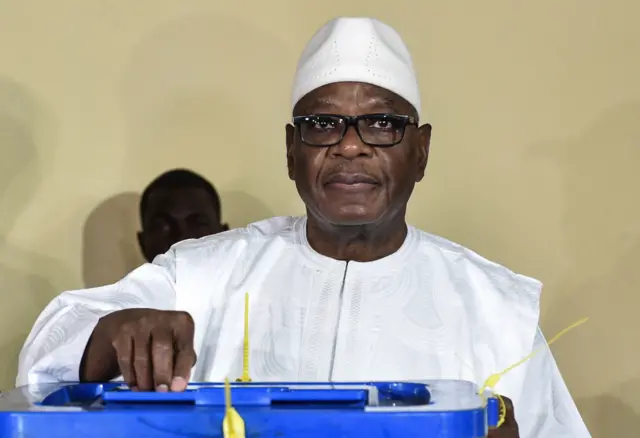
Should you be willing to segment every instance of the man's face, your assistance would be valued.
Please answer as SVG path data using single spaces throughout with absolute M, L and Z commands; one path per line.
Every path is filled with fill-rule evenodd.
M 229 228 L 220 222 L 217 211 L 211 196 L 206 190 L 199 188 L 170 189 L 158 189 L 150 194 L 144 215 L 143 231 L 139 233 L 139 242 L 145 258 L 151 262 L 156 255 L 163 254 L 174 244 L 183 240 L 203 237 L 225 231 Z
M 359 128 L 367 143 L 400 141 L 392 146 L 382 147 L 365 144 L 353 125 L 347 129 L 341 141 L 333 146 L 312 146 L 303 142 L 301 136 L 308 142 L 316 143 L 333 135 L 340 130 L 334 123 L 328 123 L 325 117 L 307 119 L 303 124 L 287 125 L 287 153 L 289 177 L 296 182 L 297 189 L 307 208 L 308 214 L 334 225 L 365 225 L 383 222 L 405 212 L 407 203 L 415 184 L 423 178 L 427 161 L 431 129 L 428 124 L 419 128 L 409 122 L 402 133 L 402 124 L 393 119 L 367 120 L 360 122 Z M 416 117 L 415 110 L 407 101 L 391 92 L 375 86 L 361 83 L 343 82 L 324 86 L 308 94 L 295 106 L 294 116 L 326 115 L 355 116 L 378 114 L 408 116 Z

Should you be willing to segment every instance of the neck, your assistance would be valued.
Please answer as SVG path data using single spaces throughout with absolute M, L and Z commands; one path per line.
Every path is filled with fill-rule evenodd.
M 403 244 L 407 234 L 407 228 L 403 215 L 384 224 L 372 224 L 352 226 L 343 226 L 324 223 L 311 215 L 308 215 L 307 224 L 307 239 L 311 247 L 317 252 L 327 257 L 344 261 L 368 262 L 380 259 L 390 255 L 397 251 Z

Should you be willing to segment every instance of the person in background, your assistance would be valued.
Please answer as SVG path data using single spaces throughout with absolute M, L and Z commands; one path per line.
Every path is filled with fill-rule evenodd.
M 430 149 L 431 127 L 427 122 L 410 54 L 398 32 L 378 20 L 367 18 L 338 18 L 321 27 L 303 51 L 293 83 L 290 123 L 286 125 L 286 154 L 288 173 L 306 207 L 306 216 L 270 218 L 241 229 L 179 244 L 115 284 L 92 290 L 69 291 L 54 299 L 40 315 L 21 352 L 17 385 L 56 381 L 106 381 L 120 376 L 136 390 L 184 391 L 189 381 L 219 381 L 238 378 L 242 372 L 244 296 L 250 294 L 251 378 L 255 381 L 348 381 L 459 379 L 483 384 L 486 378 L 511 366 L 536 349 L 538 355 L 502 377 L 495 390 L 508 398 L 506 423 L 489 431 L 489 438 L 586 438 L 590 436 L 565 384 L 538 324 L 542 283 L 486 259 L 471 250 L 406 224 L 406 209 L 415 185 L 424 178 Z
M 192 171 L 184 169 L 174 169 L 161 174 L 146 187 L 142 195 L 140 203 L 140 214 L 141 230 L 138 234 L 138 241 L 143 255 L 148 262 L 153 261 L 158 255 L 166 253 L 172 245 L 187 239 L 195 239 L 219 233 L 228 230 L 228 225 L 221 222 L 221 204 L 219 196 L 213 185 L 201 176 Z

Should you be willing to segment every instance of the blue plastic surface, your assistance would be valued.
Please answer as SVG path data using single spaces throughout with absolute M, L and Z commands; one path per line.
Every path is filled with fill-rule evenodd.
M 340 383 L 232 383 L 232 404 L 244 419 L 247 438 L 330 437 L 377 437 L 481 438 L 486 436 L 488 426 L 495 425 L 498 418 L 498 403 L 491 397 L 486 405 L 476 393 L 477 387 L 470 382 L 441 380 L 418 383 L 400 382 Z M 186 392 L 178 393 L 132 392 L 120 383 L 90 384 L 85 383 L 46 385 L 20 388 L 0 395 L 0 438 L 73 438 L 77 437 L 108 438 L 126 437 L 187 438 L 222 437 L 222 420 L 224 416 L 224 388 L 222 384 L 190 384 Z
M 368 392 L 363 389 L 320 390 L 306 389 L 291 389 L 287 387 L 248 387 L 236 387 L 233 392 L 233 405 L 238 406 L 270 406 L 296 403 L 309 405 L 324 404 L 336 404 L 352 406 L 364 406 L 368 398 Z M 102 399 L 105 404 L 123 403 L 188 403 L 201 406 L 215 406 L 220 407 L 225 405 L 224 392 L 217 388 L 208 387 L 179 393 L 162 394 L 159 398 L 159 393 L 145 392 L 131 392 L 111 391 L 103 394 Z

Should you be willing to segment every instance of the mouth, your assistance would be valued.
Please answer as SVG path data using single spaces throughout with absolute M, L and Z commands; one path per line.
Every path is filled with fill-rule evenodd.
M 325 186 L 328 188 L 357 191 L 365 190 L 369 190 L 380 185 L 380 182 L 376 179 L 366 174 L 352 173 L 338 173 L 330 176 L 325 182 Z

